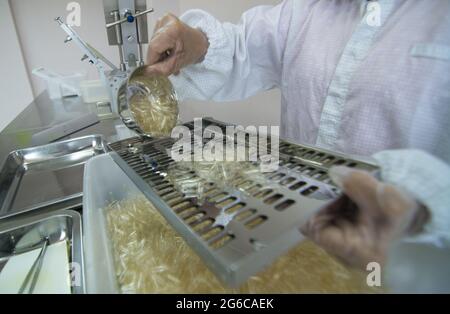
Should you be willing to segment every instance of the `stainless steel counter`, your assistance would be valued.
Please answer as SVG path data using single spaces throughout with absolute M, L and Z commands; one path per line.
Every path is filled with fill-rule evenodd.
M 44 130 L 78 117 L 80 117 L 88 113 L 96 113 L 98 110 L 96 104 L 87 104 L 77 97 L 54 101 L 49 98 L 46 92 L 40 95 L 0 133 L 0 160 L 3 161 L 10 152 L 19 149 L 27 148 L 31 146 L 31 139 L 32 135 Z M 98 124 L 85 129 L 61 140 L 73 138 L 87 135 L 98 134 L 105 136 L 106 140 L 116 135 L 115 126 L 123 123 L 117 118 L 115 119 L 105 119 Z
M 49 128 L 82 116 L 88 113 L 98 113 L 99 110 L 96 104 L 86 104 L 78 97 L 68 98 L 61 100 L 54 101 L 49 98 L 47 93 L 45 92 L 40 95 L 0 133 L 0 165 L 7 158 L 8 154 L 15 150 L 27 148 L 32 146 L 31 141 L 33 135 Z M 121 119 L 110 116 L 107 118 L 100 118 L 100 123 L 84 129 L 57 141 L 97 134 L 102 135 L 107 142 L 117 141 L 116 126 L 122 125 Z M 81 206 L 81 198 L 65 204 L 62 209 L 72 209 Z M 43 184 L 50 189 L 54 189 L 56 184 L 61 183 L 50 182 L 46 179 L 38 183 Z M 60 206 L 55 207 L 49 207 L 39 212 L 61 209 Z M 73 174 L 74 180 L 80 175 Z M 82 167 L 77 170 L 83 172 Z

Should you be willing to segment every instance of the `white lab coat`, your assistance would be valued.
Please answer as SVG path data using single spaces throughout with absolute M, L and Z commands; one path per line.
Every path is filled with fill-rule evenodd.
M 226 101 L 244 99 L 263 90 L 278 88 L 282 90 L 282 137 L 298 142 L 361 156 L 374 156 L 382 167 L 384 180 L 404 188 L 432 210 L 432 219 L 421 239 L 441 245 L 450 239 L 450 109 L 450 1 L 444 0 L 428 1 L 378 0 L 379 6 L 367 8 L 367 0 L 330 0 L 326 1 L 308 0 L 288 0 L 274 6 L 255 7 L 244 14 L 239 24 L 222 23 L 204 11 L 194 9 L 181 17 L 184 22 L 203 31 L 209 39 L 210 47 L 203 62 L 186 68 L 179 75 L 171 78 L 181 99 Z

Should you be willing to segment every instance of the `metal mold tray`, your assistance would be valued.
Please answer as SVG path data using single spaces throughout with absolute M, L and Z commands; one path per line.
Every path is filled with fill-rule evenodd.
M 44 214 L 13 221 L 0 225 L 0 273 L 8 261 L 14 254 L 17 244 L 26 236 L 32 235 L 33 242 L 38 237 L 41 239 L 50 238 L 50 245 L 64 241 L 67 241 L 69 245 L 69 262 L 73 265 L 77 264 L 79 272 L 76 275 L 80 275 L 77 284 L 72 287 L 72 294 L 82 294 L 85 292 L 84 277 L 84 270 L 81 221 L 81 215 L 74 211 L 67 211 L 63 210 L 52 213 Z M 31 251 L 41 246 L 40 243 L 21 252 Z
M 252 276 L 271 264 L 275 259 L 305 239 L 298 229 L 314 213 L 327 203 L 341 195 L 328 176 L 328 169 L 337 164 L 372 171 L 377 171 L 376 165 L 348 156 L 307 146 L 280 141 L 280 168 L 275 172 L 267 174 L 271 186 L 262 187 L 257 183 L 244 179 L 236 184 L 241 190 L 230 188 L 219 188 L 211 181 L 207 202 L 198 204 L 196 199 L 188 198 L 182 194 L 166 179 L 167 169 L 174 162 L 168 154 L 174 143 L 173 139 L 168 138 L 155 140 L 142 138 L 140 141 L 133 139 L 110 145 L 116 153 L 112 153 L 111 157 L 145 195 L 158 209 L 168 222 L 185 240 L 202 259 L 209 268 L 227 285 L 233 287 L 239 286 Z M 222 127 L 226 125 L 218 121 L 208 119 L 207 123 Z M 191 128 L 192 122 L 185 125 Z
M 0 219 L 6 218 L 37 209 L 50 206 L 55 207 L 55 204 L 73 203 L 81 207 L 82 199 L 83 175 L 85 162 L 92 157 L 107 152 L 107 146 L 100 135 L 89 136 L 55 143 L 38 147 L 15 151 L 9 154 L 2 166 L 0 174 Z

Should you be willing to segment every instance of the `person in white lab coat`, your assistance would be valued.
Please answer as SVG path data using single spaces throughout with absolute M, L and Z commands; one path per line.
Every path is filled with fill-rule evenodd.
M 181 99 L 228 101 L 243 99 L 264 90 L 279 88 L 282 93 L 282 138 L 350 154 L 375 157 L 382 169 L 380 181 L 363 172 L 341 167 L 333 168 L 329 174 L 361 210 L 348 216 L 348 201 L 340 200 L 317 215 L 303 231 L 316 242 L 348 263 L 365 268 L 369 261 L 385 262 L 389 244 L 401 235 L 406 241 L 427 243 L 437 247 L 449 247 L 450 236 L 450 1 L 364 0 L 286 0 L 275 6 L 256 7 L 244 13 L 239 24 L 222 23 L 206 12 L 199 10 L 188 11 L 180 19 L 170 14 L 158 21 L 148 52 L 148 72 L 169 75 Z

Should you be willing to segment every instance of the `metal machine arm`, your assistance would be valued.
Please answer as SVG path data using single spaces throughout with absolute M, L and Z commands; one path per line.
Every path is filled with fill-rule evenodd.
M 108 39 L 110 45 L 119 47 L 120 69 L 94 48 L 83 40 L 74 30 L 70 25 L 67 25 L 59 16 L 56 20 L 60 26 L 68 35 L 64 43 L 74 42 L 82 50 L 84 54 L 80 61 L 88 60 L 96 67 L 104 85 L 109 92 L 112 112 L 120 115 L 120 93 L 124 91 L 122 87 L 126 82 L 127 78 L 136 67 L 144 65 L 144 61 L 142 45 L 148 42 L 147 20 L 142 17 L 155 11 L 152 9 L 147 9 L 145 0 L 105 0 L 103 1 Z

